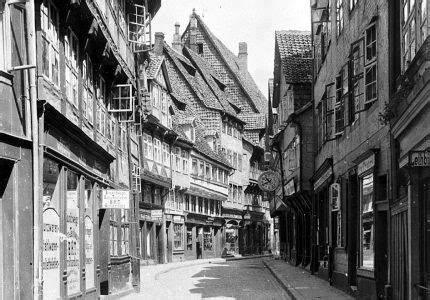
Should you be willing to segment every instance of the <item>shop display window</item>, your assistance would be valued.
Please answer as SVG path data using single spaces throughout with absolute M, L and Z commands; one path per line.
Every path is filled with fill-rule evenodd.
M 174 224 L 174 250 L 183 250 L 183 225 L 181 224 Z M 188 246 L 187 247 L 188 249 Z
M 203 236 L 204 240 L 203 249 L 205 251 L 211 251 L 213 250 L 213 246 L 212 235 L 210 228 L 205 227 L 203 231 Z
M 360 221 L 360 232 L 361 236 L 360 247 L 360 266 L 366 269 L 374 270 L 374 213 L 373 206 L 374 190 L 374 186 L 373 173 L 368 175 L 364 176 L 360 179 L 360 198 L 361 202 Z
M 192 231 L 192 227 L 187 226 L 187 249 L 188 251 L 192 251 L 193 250 L 193 246 Z

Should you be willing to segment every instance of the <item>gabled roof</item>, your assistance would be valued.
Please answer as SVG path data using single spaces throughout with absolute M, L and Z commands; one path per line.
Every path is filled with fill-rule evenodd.
M 158 71 L 160 68 L 163 62 L 164 57 L 162 56 L 157 55 L 151 52 L 149 52 L 148 55 L 148 59 L 149 63 L 147 68 L 146 69 L 147 77 L 148 79 L 152 79 L 156 78 Z
M 266 116 L 263 114 L 255 113 L 257 114 L 249 114 L 239 115 L 242 120 L 246 123 L 244 127 L 245 130 L 247 130 L 264 129 L 266 126 L 265 121 L 266 123 Z
M 211 91 L 204 80 L 199 72 L 195 72 L 194 76 L 190 74 L 186 68 L 183 64 L 184 63 L 188 64 L 189 60 L 166 44 L 165 44 L 164 48 L 166 53 L 171 59 L 173 63 L 184 79 L 189 85 L 191 89 L 203 104 L 205 107 L 221 111 L 223 110 L 223 108 L 215 96 Z M 174 72 L 174 70 L 168 70 Z M 193 65 L 190 63 L 191 67 Z
M 312 83 L 312 59 L 311 36 L 310 32 L 304 31 L 295 31 L 289 30 L 287 31 L 275 31 L 275 52 L 278 52 L 281 62 L 283 74 L 287 83 Z
M 191 60 L 199 71 L 200 71 L 203 78 L 207 84 L 209 88 L 216 97 L 226 113 L 238 119 L 236 113 L 229 103 L 232 99 L 229 99 L 229 95 L 225 92 L 221 90 L 214 78 L 214 76 L 216 73 L 214 69 L 201 57 L 191 50 L 185 47 L 184 48 L 184 52 L 187 57 Z
M 267 113 L 267 101 L 261 92 L 258 88 L 255 82 L 252 77 L 247 70 L 240 70 L 239 65 L 238 57 L 234 54 L 211 32 L 207 26 L 200 17 L 194 11 L 193 14 L 196 18 L 198 22 L 202 27 L 208 38 L 212 43 L 219 54 L 224 61 L 228 69 L 230 70 L 242 89 L 248 97 L 251 103 L 259 113 Z M 188 31 L 189 24 L 187 29 Z

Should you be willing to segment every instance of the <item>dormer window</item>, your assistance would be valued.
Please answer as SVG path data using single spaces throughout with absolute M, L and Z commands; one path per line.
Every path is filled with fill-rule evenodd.
M 203 54 L 203 43 L 197 43 L 197 46 L 198 54 Z

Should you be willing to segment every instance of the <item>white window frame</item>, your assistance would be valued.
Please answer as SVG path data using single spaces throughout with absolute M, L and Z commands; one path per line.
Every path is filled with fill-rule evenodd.
M 119 85 L 114 85 L 112 88 L 112 92 L 109 103 L 108 107 L 108 111 L 111 112 L 133 112 L 133 100 L 132 85 L 130 84 L 117 84 Z M 123 95 L 121 92 L 126 91 L 127 95 Z

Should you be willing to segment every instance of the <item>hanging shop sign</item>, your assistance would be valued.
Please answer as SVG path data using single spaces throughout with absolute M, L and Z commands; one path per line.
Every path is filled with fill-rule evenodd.
M 105 190 L 102 190 L 102 201 L 101 208 L 123 209 L 129 209 L 130 207 L 130 191 L 128 190 L 122 190 L 109 189 Z
M 358 165 L 357 170 L 357 174 L 360 175 L 364 173 L 369 170 L 375 166 L 375 155 L 373 154 L 367 158 Z
M 410 152 L 409 157 L 409 165 L 412 167 L 430 167 L 430 149 L 425 149 L 427 150 L 419 151 L 414 151 Z
M 291 179 L 285 186 L 285 190 L 286 196 L 288 196 L 292 195 L 296 192 L 294 179 Z
M 339 183 L 335 183 L 330 186 L 329 196 L 330 194 L 330 207 L 332 211 L 338 211 L 340 208 L 340 185 Z
M 318 189 L 321 186 L 328 180 L 333 173 L 332 170 L 332 168 L 328 168 L 322 175 L 319 179 L 315 181 L 314 186 L 314 190 Z
M 281 178 L 278 172 L 272 171 L 273 170 L 269 170 L 264 172 L 259 176 L 258 183 L 259 187 L 264 191 L 268 191 L 270 192 L 274 191 L 280 186 L 281 182 Z
M 162 210 L 151 210 L 151 217 L 154 218 L 162 218 Z

